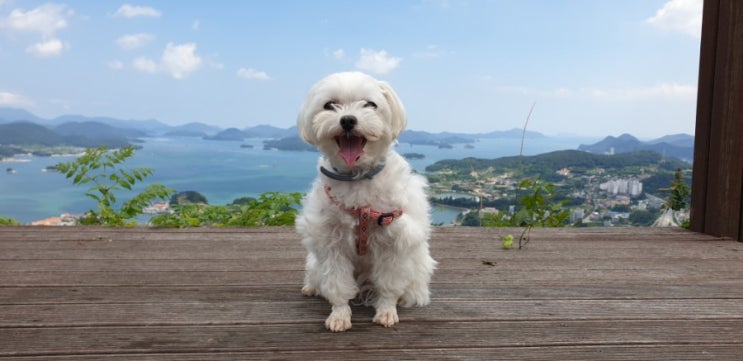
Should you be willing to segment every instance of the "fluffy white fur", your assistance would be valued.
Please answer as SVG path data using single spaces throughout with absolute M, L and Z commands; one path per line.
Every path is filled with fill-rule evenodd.
M 413 173 L 410 166 L 392 147 L 393 141 L 405 129 L 406 119 L 403 107 L 394 90 L 387 84 L 362 73 L 348 72 L 333 74 L 321 80 L 311 88 L 298 117 L 298 130 L 303 140 L 318 147 L 322 154 L 317 165 L 343 173 L 361 175 L 384 162 L 384 168 L 371 179 L 340 181 L 319 174 L 306 198 L 296 224 L 307 252 L 305 278 L 302 293 L 307 296 L 321 295 L 329 301 L 333 309 L 324 324 L 330 331 L 339 332 L 351 328 L 351 309 L 348 302 L 363 293 L 372 295 L 367 299 L 376 310 L 373 321 L 388 328 L 399 322 L 396 306 L 423 306 L 430 302 L 429 283 L 437 263 L 430 255 L 428 242 L 430 235 L 429 205 L 426 196 L 427 183 L 423 177 Z M 346 208 L 369 206 L 384 213 L 401 208 L 403 215 L 388 225 L 371 224 L 367 255 L 358 256 L 355 249 L 357 218 L 349 214 L 331 201 L 323 189 L 327 186 L 331 187 L 333 196 Z M 354 115 L 358 121 L 351 133 L 363 136 L 366 140 L 361 157 L 351 166 L 338 155 L 340 147 L 335 138 L 347 133 L 340 124 L 340 118 L 345 115 Z

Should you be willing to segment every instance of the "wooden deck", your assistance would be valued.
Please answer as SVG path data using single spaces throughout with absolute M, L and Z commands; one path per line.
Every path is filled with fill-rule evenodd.
M 677 229 L 536 229 L 527 250 L 501 250 L 498 236 L 519 231 L 512 229 L 438 228 L 432 238 L 432 254 L 441 262 L 432 282 L 433 300 L 428 308 L 400 309 L 400 324 L 388 330 L 372 323 L 372 309 L 354 306 L 353 329 L 341 334 L 328 333 L 322 324 L 330 309 L 325 300 L 300 296 L 304 252 L 292 228 L 162 230 L 158 229 L 62 228 L 0 227 L 0 359 L 47 360 L 97 360 L 106 356 L 113 360 L 354 359 L 404 359 L 595 360 L 599 359 L 738 360 L 743 359 L 743 244 Z

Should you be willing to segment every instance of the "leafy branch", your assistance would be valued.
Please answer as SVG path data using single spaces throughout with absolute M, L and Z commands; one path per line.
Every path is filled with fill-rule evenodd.
M 537 177 L 533 179 L 524 179 L 519 184 L 519 189 L 526 191 L 526 194 L 519 199 L 519 204 L 523 206 L 513 217 L 513 223 L 524 228 L 519 238 L 519 249 L 526 245 L 530 240 L 529 236 L 531 231 L 535 226 L 542 227 L 562 227 L 570 214 L 562 208 L 567 201 L 552 202 L 555 195 L 554 184 L 545 181 Z
M 117 202 L 117 193 L 123 190 L 131 191 L 136 184 L 141 182 L 154 172 L 149 168 L 139 168 L 125 169 L 120 165 L 134 154 L 135 150 L 134 146 L 127 146 L 117 150 L 109 151 L 106 146 L 87 149 L 84 154 L 73 161 L 56 164 L 57 169 L 61 172 L 76 185 L 92 185 L 84 195 L 97 202 L 97 210 L 89 210 L 78 222 L 88 225 L 132 226 L 137 223 L 128 221 L 142 213 L 144 207 L 148 206 L 153 199 L 166 199 L 174 191 L 160 184 L 154 184 L 149 186 L 129 200 L 122 203 L 119 209 L 114 208 Z

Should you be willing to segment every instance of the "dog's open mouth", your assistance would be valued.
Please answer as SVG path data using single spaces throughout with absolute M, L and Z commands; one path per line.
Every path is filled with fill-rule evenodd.
M 364 153 L 363 149 L 367 141 L 364 137 L 355 135 L 349 133 L 345 133 L 334 138 L 339 147 L 339 156 L 345 161 L 349 168 L 352 168 L 359 159 Z

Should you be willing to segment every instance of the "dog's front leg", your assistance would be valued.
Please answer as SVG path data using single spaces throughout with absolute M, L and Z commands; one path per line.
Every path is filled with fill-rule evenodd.
M 320 282 L 320 291 L 331 304 L 332 310 L 325 322 L 326 329 L 335 332 L 342 332 L 351 328 L 351 309 L 349 305 L 349 300 L 355 297 L 358 292 L 358 287 L 353 276 L 353 266 L 350 260 L 339 254 L 337 254 L 321 262 L 320 268 L 325 276 Z
M 375 304 L 376 313 L 372 321 L 385 327 L 390 327 L 400 322 L 399 319 L 396 307 L 399 296 L 395 295 L 388 295 L 380 294 L 380 295 Z
M 325 327 L 329 330 L 333 332 L 342 332 L 347 330 L 351 328 L 351 308 L 346 301 L 346 304 L 334 305 L 332 306 L 332 310 L 325 322 Z

